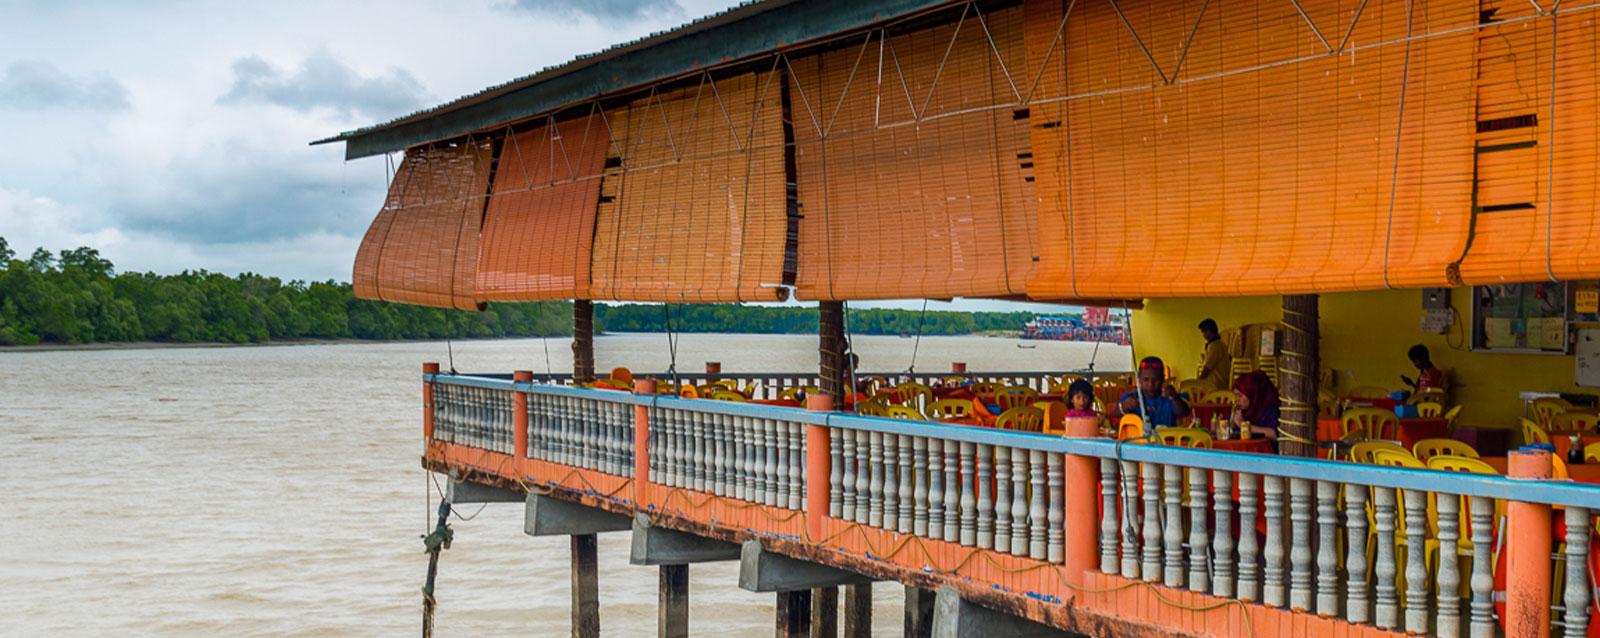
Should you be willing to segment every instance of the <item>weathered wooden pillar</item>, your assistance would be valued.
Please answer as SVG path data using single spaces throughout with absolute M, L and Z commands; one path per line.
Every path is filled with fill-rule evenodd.
M 843 638 L 871 638 L 872 632 L 872 583 L 845 586 L 844 626 L 844 633 Z
M 688 582 L 689 566 L 685 564 L 660 565 L 658 612 L 658 637 L 663 638 L 688 638 Z
M 811 638 L 838 638 L 838 614 L 839 588 L 835 586 L 815 588 L 812 591 L 812 617 Z
M 594 381 L 595 362 L 593 336 L 593 301 L 580 299 L 573 302 L 574 315 L 573 330 L 573 369 L 574 383 L 580 384 Z
M 571 635 L 575 638 L 598 638 L 600 632 L 597 569 L 597 557 L 596 534 L 575 534 L 570 536 L 572 575 L 571 589 L 572 593 L 572 610 Z
M 776 593 L 776 638 L 810 638 L 811 589 L 780 591 Z
M 1318 381 L 1319 373 L 1318 353 L 1319 345 L 1318 316 L 1319 297 L 1315 294 L 1283 296 L 1284 329 L 1281 363 L 1281 401 L 1279 454 L 1294 456 L 1315 457 L 1317 452 Z
M 846 366 L 843 302 L 824 301 L 819 303 L 819 351 L 820 357 L 819 368 L 822 393 L 837 398 L 845 396 L 845 389 L 850 386 L 849 372 Z

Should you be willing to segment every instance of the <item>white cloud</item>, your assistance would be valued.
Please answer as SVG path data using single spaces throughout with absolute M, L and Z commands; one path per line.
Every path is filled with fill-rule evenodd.
M 219 104 L 243 104 L 256 103 L 273 104 L 305 112 L 324 107 L 347 117 L 357 115 L 371 119 L 391 119 L 420 108 L 428 96 L 413 74 L 394 67 L 381 74 L 365 75 L 350 67 L 325 50 L 318 50 L 306 57 L 299 67 L 292 71 L 280 68 L 255 55 L 239 58 L 232 65 L 234 81 L 229 90 L 218 98 Z
M 0 75 L 0 110 L 33 111 L 52 109 L 99 111 L 108 110 L 120 110 L 129 107 L 128 91 L 121 83 L 105 74 L 81 77 L 72 77 L 51 63 L 41 60 L 18 60 L 9 64 Z

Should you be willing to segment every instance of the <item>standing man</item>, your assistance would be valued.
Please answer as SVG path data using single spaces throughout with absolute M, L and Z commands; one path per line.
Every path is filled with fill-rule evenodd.
M 1230 366 L 1229 357 L 1226 346 L 1221 340 L 1216 322 L 1209 317 L 1199 323 L 1198 328 L 1205 341 L 1197 379 L 1208 385 L 1212 391 L 1223 390 L 1229 388 L 1228 377 Z M 1189 397 L 1197 401 L 1200 397 Z

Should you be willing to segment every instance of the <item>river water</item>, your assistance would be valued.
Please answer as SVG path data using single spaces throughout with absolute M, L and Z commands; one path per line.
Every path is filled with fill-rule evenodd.
M 434 487 L 420 467 L 420 371 L 423 361 L 439 361 L 465 372 L 571 370 L 566 339 L 430 342 L 0 353 L 0 482 L 6 489 L 0 512 L 0 635 L 103 636 L 391 636 L 417 633 L 426 560 L 419 537 L 432 524 L 427 499 Z M 470 521 L 455 521 L 456 543 L 440 560 L 437 636 L 566 636 L 569 631 L 569 579 L 566 538 L 529 538 L 521 532 L 522 505 L 490 505 Z M 1127 347 L 1046 341 L 1022 350 L 1015 339 L 971 337 L 862 337 L 854 339 L 865 370 L 904 370 L 915 357 L 919 370 L 948 370 L 950 361 L 966 361 L 972 370 L 1066 370 L 1097 360 L 1097 370 L 1128 370 Z M 773 596 L 738 590 L 736 562 L 692 566 L 690 628 L 693 636 L 762 636 L 772 632 Z M 817 368 L 816 339 L 808 335 L 683 335 L 676 346 L 680 370 L 699 371 L 707 360 L 722 361 L 724 371 L 803 371 Z M 628 534 L 600 535 L 601 626 L 607 636 L 647 636 L 655 634 L 656 568 L 628 566 Z M 639 371 L 666 369 L 670 353 L 665 335 L 616 335 L 597 338 L 597 359 L 604 368 L 620 365 Z M 875 636 L 899 636 L 903 590 L 891 582 L 875 586 Z

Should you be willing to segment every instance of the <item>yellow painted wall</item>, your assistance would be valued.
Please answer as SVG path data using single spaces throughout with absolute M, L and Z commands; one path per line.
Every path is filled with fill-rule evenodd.
M 1452 303 L 1460 315 L 1448 335 L 1422 333 L 1419 326 L 1423 314 L 1419 289 L 1327 294 L 1320 296 L 1321 366 L 1339 371 L 1335 391 L 1368 384 L 1402 390 L 1401 374 L 1415 378 L 1416 371 L 1405 355 L 1408 348 L 1417 343 L 1428 346 L 1433 360 L 1453 382 L 1452 400 L 1464 406 L 1460 422 L 1468 424 L 1514 426 L 1523 409 L 1517 393 L 1524 391 L 1597 392 L 1594 388 L 1578 388 L 1574 383 L 1574 357 L 1570 355 L 1481 353 L 1467 351 L 1469 289 L 1459 288 L 1452 291 Z M 1147 299 L 1143 310 L 1133 312 L 1133 342 L 1137 357 L 1156 355 L 1174 365 L 1181 378 L 1194 377 L 1203 343 L 1197 328 L 1198 321 L 1211 316 L 1224 331 L 1245 324 L 1282 321 L 1280 296 L 1214 299 Z

